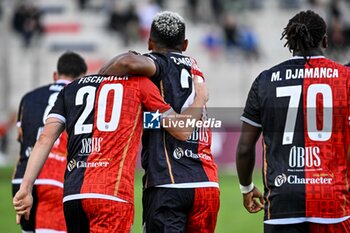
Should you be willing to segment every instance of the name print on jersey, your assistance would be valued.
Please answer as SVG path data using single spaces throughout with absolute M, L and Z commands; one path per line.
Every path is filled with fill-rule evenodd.
M 339 77 L 339 73 L 338 69 L 327 68 L 323 67 L 317 67 L 313 68 L 294 69 L 286 69 L 284 74 L 281 75 L 281 71 L 273 72 L 271 76 L 271 82 L 280 81 L 284 80 L 281 77 L 281 76 L 285 78 L 285 80 L 297 79 L 312 78 L 337 78 Z
M 170 58 L 176 65 L 180 65 L 182 64 L 192 68 L 193 69 L 200 72 L 200 69 L 197 64 L 195 60 L 189 57 L 177 57 L 171 56 Z

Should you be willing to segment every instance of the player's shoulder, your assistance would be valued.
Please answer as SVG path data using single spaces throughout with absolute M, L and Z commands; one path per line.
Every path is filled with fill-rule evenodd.
M 350 76 L 350 63 L 346 64 L 342 64 L 340 63 L 327 58 L 326 59 L 327 63 L 324 65 L 329 68 L 337 69 L 339 77 L 342 76 L 346 78 L 349 78 Z
M 151 52 L 144 55 L 155 61 L 173 62 L 178 63 L 189 63 L 193 61 L 197 61 L 194 58 L 183 53 L 177 52 L 169 52 L 165 53 Z
M 267 79 L 270 80 L 272 75 L 274 74 L 278 75 L 278 73 L 282 73 L 286 71 L 288 69 L 292 69 L 298 67 L 304 67 L 305 63 L 305 61 L 304 59 L 299 57 L 299 58 L 294 57 L 282 61 L 271 67 L 262 71 L 257 77 L 257 80 L 263 80 Z
M 149 87 L 147 86 L 154 83 L 149 79 L 151 78 L 144 76 L 132 76 L 131 78 L 130 76 L 126 83 L 129 84 L 135 84 L 139 85 L 140 89 L 143 89 Z
M 23 97 L 23 99 L 31 99 L 35 97 L 41 96 L 41 97 L 47 93 L 49 92 L 50 86 L 53 84 L 46 84 L 48 85 L 41 86 L 34 89 L 26 93 Z

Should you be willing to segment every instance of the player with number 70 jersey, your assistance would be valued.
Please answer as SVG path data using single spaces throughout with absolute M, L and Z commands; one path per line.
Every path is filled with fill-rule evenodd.
M 349 159 L 347 155 L 350 143 L 349 113 L 350 105 L 349 85 L 350 79 L 350 69 L 321 56 L 313 56 L 306 62 L 303 57 L 297 56 L 259 74 L 252 85 L 241 120 L 255 127 L 262 127 L 263 137 L 263 170 L 265 190 L 265 223 L 274 224 L 285 224 L 302 222 L 307 220 L 318 223 L 335 223 L 343 221 L 350 216 L 349 173 Z

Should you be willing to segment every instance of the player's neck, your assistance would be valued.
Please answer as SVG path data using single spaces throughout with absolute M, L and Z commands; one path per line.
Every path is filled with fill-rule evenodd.
M 322 49 L 320 48 L 314 48 L 316 49 L 311 49 L 305 52 L 304 54 L 300 51 L 295 51 L 293 52 L 293 56 L 305 56 L 303 55 L 310 56 L 322 56 L 324 55 Z
M 181 53 L 182 53 L 182 51 L 177 49 L 163 48 L 156 48 L 151 51 L 154 52 L 164 54 L 172 52 Z
M 70 76 L 63 75 L 59 75 L 58 79 L 54 80 L 57 82 L 57 81 L 70 82 L 75 81 L 73 80 L 75 79 Z

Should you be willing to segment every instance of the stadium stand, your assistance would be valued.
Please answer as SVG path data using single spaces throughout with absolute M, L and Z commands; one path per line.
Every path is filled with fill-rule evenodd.
M 107 30 L 108 14 L 114 6 L 113 0 L 98 0 L 88 2 L 84 10 L 78 8 L 77 1 L 65 0 L 40 0 L 32 1 L 42 12 L 43 35 L 35 39 L 29 48 L 23 48 L 19 37 L 9 27 L 14 8 L 17 1 L 2 0 L 3 12 L 0 22 L 0 30 L 2 37 L 0 45 L 0 67 L 2 71 L 0 91 L 0 113 L 6 116 L 16 111 L 21 96 L 30 89 L 45 83 L 50 79 L 58 56 L 62 52 L 66 50 L 73 50 L 79 52 L 86 60 L 89 65 L 89 73 L 94 73 L 103 62 L 111 58 L 115 54 L 131 49 L 143 53 L 147 52 L 146 41 L 140 41 L 125 48 L 121 37 L 116 34 Z M 283 28 L 290 17 L 295 13 L 296 9 L 280 9 L 280 0 L 264 0 L 255 5 L 253 1 L 246 1 L 254 9 L 248 9 L 244 1 L 225 0 L 225 11 L 234 14 L 239 24 L 248 26 L 256 33 L 261 57 L 257 60 L 244 58 L 241 52 L 231 54 L 223 48 L 219 48 L 217 56 L 213 57 L 202 42 L 210 24 L 219 32 L 218 37 L 222 36 L 219 30 L 221 26 L 215 22 L 210 7 L 210 0 L 202 0 L 199 6 L 200 20 L 194 24 L 188 17 L 184 18 L 188 21 L 187 35 L 191 44 L 187 53 L 195 57 L 206 77 L 210 93 L 209 107 L 218 107 L 230 109 L 236 113 L 220 115 L 229 127 L 236 127 L 240 124 L 238 116 L 245 102 L 245 98 L 252 82 L 259 72 L 282 60 L 287 59 L 291 56 L 283 46 L 284 42 L 279 40 Z M 169 1 L 164 1 L 164 9 L 175 10 L 186 17 L 187 0 Z M 15 126 L 10 132 L 10 142 L 8 153 L 12 160 L 16 158 L 18 146 L 15 142 Z M 135 1 L 136 5 L 139 9 L 147 0 Z M 118 4 L 125 6 L 131 1 L 119 0 Z M 306 1 L 300 1 L 302 8 L 310 7 Z M 341 62 L 347 62 L 345 55 Z M 236 145 L 235 141 L 231 146 Z M 327 3 L 326 0 L 321 1 Z

